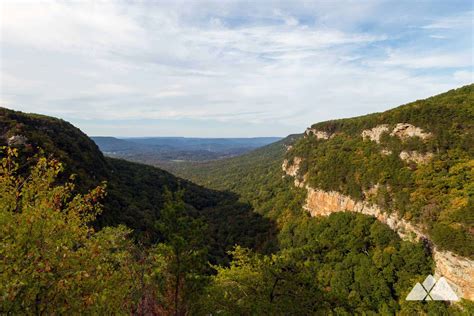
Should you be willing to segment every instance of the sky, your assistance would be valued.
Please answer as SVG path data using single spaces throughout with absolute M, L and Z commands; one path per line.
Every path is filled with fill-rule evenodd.
M 252 137 L 257 136 L 285 136 L 292 133 L 300 133 L 316 122 L 383 111 L 402 104 L 431 96 L 473 82 L 473 1 L 402 1 L 365 0 L 351 1 L 191 1 L 5 1 L 0 2 L 0 105 L 11 109 L 60 117 L 72 123 L 89 135 L 122 136 Z

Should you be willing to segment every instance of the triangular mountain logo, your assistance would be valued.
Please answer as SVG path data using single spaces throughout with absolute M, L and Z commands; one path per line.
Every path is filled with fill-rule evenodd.
M 417 282 L 406 298 L 407 301 L 433 301 L 459 301 L 459 298 L 453 290 L 449 285 L 446 279 L 442 277 L 437 281 L 432 275 L 428 275 L 422 284 L 418 283 Z

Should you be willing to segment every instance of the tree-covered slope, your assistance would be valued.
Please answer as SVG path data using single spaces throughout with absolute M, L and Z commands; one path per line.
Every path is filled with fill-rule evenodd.
M 388 212 L 396 212 L 404 219 L 420 225 L 430 236 L 437 246 L 471 258 L 474 254 L 474 90 L 473 84 L 429 98 L 404 105 L 388 111 L 354 118 L 336 120 L 318 123 L 309 128 L 304 137 L 292 137 L 236 158 L 203 164 L 176 164 L 168 168 L 180 176 L 211 187 L 237 192 L 253 203 L 257 210 L 281 214 L 283 208 L 292 203 L 302 203 L 303 198 L 295 199 L 295 194 L 306 194 L 302 190 L 293 188 L 293 178 L 282 179 L 281 165 L 286 158 L 289 166 L 295 166 L 296 178 L 310 187 L 339 192 L 359 201 L 374 203 Z M 286 151 L 285 143 L 292 146 Z
M 351 197 L 355 200 L 366 200 L 378 205 L 388 212 L 397 212 L 402 218 L 416 223 L 424 228 L 436 245 L 466 256 L 474 256 L 474 85 L 470 85 L 423 100 L 416 101 L 385 112 L 355 118 L 324 122 L 313 125 L 306 137 L 297 142 L 287 154 L 287 158 L 291 161 L 297 157 L 301 159 L 298 171 L 298 177 L 304 177 L 309 186 L 329 191 L 338 191 Z M 327 137 L 316 137 L 318 132 Z
M 285 204 L 290 200 L 301 199 L 301 195 L 289 185 L 292 181 L 282 178 L 281 164 L 288 146 L 303 135 L 290 135 L 284 139 L 237 157 L 201 163 L 197 162 L 189 162 L 171 163 L 163 167 L 175 174 L 207 187 L 220 190 L 227 190 L 239 194 L 243 200 L 249 201 L 257 212 L 276 218 L 287 208 Z M 276 205 L 279 200 L 284 205 Z
M 292 245 L 271 256 L 263 256 L 238 248 L 234 253 L 234 260 L 230 267 L 218 268 L 218 274 L 212 278 L 211 286 L 207 289 L 209 298 L 202 304 L 207 313 L 217 311 L 226 315 L 397 315 L 440 315 L 457 312 L 455 308 L 449 309 L 442 301 L 423 305 L 418 302 L 407 302 L 405 298 L 415 280 L 423 280 L 424 275 L 431 273 L 432 261 L 421 244 L 415 244 L 402 240 L 388 227 L 370 217 L 352 213 L 335 213 L 328 217 L 312 218 L 300 223 L 294 233 Z
M 108 174 L 108 164 L 106 160 L 95 143 L 91 141 L 88 137 L 77 128 L 63 120 L 38 114 L 27 114 L 20 112 L 14 111 L 0 107 L 0 144 L 5 145 L 9 144 L 20 147 L 26 154 L 30 155 L 36 152 L 40 147 L 48 155 L 54 155 L 54 158 L 60 161 L 64 164 L 66 169 L 64 175 L 69 175 L 73 173 L 77 175 L 76 184 L 82 190 L 89 188 L 103 180 L 105 180 Z
M 209 231 L 212 261 L 219 261 L 226 256 L 226 252 L 236 244 L 259 249 L 266 249 L 271 246 L 271 241 L 274 235 L 274 227 L 270 221 L 252 212 L 250 205 L 238 201 L 238 196 L 233 193 L 208 189 L 177 177 L 163 170 L 145 165 L 104 157 L 95 143 L 78 129 L 69 123 L 59 119 L 33 114 L 27 114 L 2 108 L 0 108 L 0 145 L 10 145 L 18 148 L 24 163 L 29 164 L 27 157 L 32 157 L 41 149 L 47 156 L 61 161 L 65 169 L 60 180 L 64 181 L 72 174 L 76 175 L 75 180 L 77 191 L 84 192 L 91 189 L 103 181 L 107 181 L 107 195 L 104 201 L 104 212 L 97 218 L 96 225 L 100 227 L 120 224 L 124 224 L 133 229 L 136 235 L 147 242 L 153 242 L 162 239 L 156 227 L 165 199 L 165 193 L 167 189 L 173 192 L 184 190 L 184 199 L 189 213 L 194 216 L 204 218 Z

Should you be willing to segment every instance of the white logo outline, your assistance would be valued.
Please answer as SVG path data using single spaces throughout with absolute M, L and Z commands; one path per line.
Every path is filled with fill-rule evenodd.
M 448 283 L 446 279 L 442 277 L 437 280 L 431 275 L 428 275 L 421 285 L 418 281 L 407 296 L 405 300 L 410 301 L 459 301 L 460 299 Z

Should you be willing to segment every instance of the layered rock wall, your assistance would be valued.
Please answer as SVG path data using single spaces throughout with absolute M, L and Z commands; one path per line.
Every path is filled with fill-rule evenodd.
M 308 193 L 304 208 L 313 216 L 327 216 L 334 212 L 348 211 L 373 216 L 397 232 L 402 239 L 410 240 L 429 239 L 423 232 L 422 229 L 401 218 L 395 213 L 388 214 L 383 212 L 379 207 L 363 202 L 357 202 L 349 197 L 334 191 L 327 192 L 322 190 L 307 187 Z M 451 252 L 447 251 L 440 251 L 435 246 L 432 250 L 434 260 L 436 264 L 435 275 L 439 276 L 444 276 L 458 295 L 460 297 L 474 301 L 474 261 L 463 257 L 458 256 Z
M 414 241 L 422 239 L 430 240 L 422 228 L 398 216 L 396 212 L 389 213 L 385 212 L 378 206 L 361 201 L 355 201 L 350 197 L 334 191 L 329 192 L 309 187 L 306 181 L 306 175 L 301 179 L 299 172 L 300 165 L 303 159 L 299 157 L 295 157 L 291 166 L 287 160 L 284 160 L 282 167 L 286 174 L 295 178 L 295 186 L 306 187 L 308 192 L 304 208 L 313 216 L 327 216 L 334 212 L 348 211 L 373 216 L 393 229 L 402 239 Z M 464 299 L 474 300 L 474 261 L 457 255 L 451 252 L 438 250 L 435 245 L 432 250 L 436 266 L 435 273 L 438 277 L 444 276 L 458 295 Z M 432 136 L 430 133 L 424 131 L 420 128 L 407 123 L 398 123 L 391 131 L 388 124 L 379 125 L 371 129 L 362 131 L 361 136 L 366 139 L 380 143 L 381 136 L 386 133 L 404 140 L 410 137 L 418 137 L 424 140 Z M 414 162 L 418 164 L 425 163 L 431 159 L 434 154 L 430 153 L 421 154 L 415 151 L 403 151 L 399 154 L 401 160 Z M 306 129 L 306 137 L 312 135 L 319 139 L 328 139 L 334 136 L 326 132 L 313 129 Z M 391 150 L 383 149 L 382 154 L 387 155 L 391 154 Z

